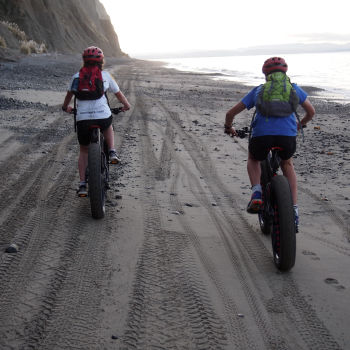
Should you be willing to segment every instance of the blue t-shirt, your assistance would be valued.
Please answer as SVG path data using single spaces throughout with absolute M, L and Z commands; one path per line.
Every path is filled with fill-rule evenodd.
M 296 117 L 293 112 L 289 117 L 272 117 L 264 116 L 257 111 L 254 119 L 252 125 L 252 137 L 255 137 L 268 135 L 297 136 L 297 121 Z M 263 85 L 253 88 L 242 100 L 242 102 L 246 107 L 249 110 L 254 107 L 255 107 L 257 99 L 258 94 L 261 89 Z M 307 97 L 307 93 L 302 89 L 295 84 L 292 84 L 299 98 L 299 104 L 303 104 Z

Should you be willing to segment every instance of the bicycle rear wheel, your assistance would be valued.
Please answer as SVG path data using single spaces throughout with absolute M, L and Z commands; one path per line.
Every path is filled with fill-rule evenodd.
M 293 202 L 290 187 L 287 178 L 281 175 L 279 175 L 272 178 L 271 185 L 274 213 L 273 228 L 271 237 L 272 239 L 272 246 L 274 262 L 277 268 L 282 271 L 288 271 L 295 265 L 296 247 L 295 216 L 294 215 Z
M 104 217 L 105 213 L 105 189 L 104 172 L 104 168 L 102 162 L 101 147 L 99 143 L 90 143 L 89 147 L 88 158 L 89 178 L 88 176 L 89 194 L 92 217 L 96 219 L 100 219 Z

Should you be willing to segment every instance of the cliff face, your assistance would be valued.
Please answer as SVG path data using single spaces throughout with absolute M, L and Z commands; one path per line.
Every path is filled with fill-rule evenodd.
M 88 46 L 93 45 L 99 46 L 107 56 L 112 56 L 119 57 L 123 55 L 119 45 L 118 37 L 114 30 L 109 17 L 102 4 L 97 0 L 0 0 L 0 22 L 4 21 L 16 23 L 21 30 L 26 34 L 27 40 L 33 40 L 38 43 L 44 43 L 49 52 L 55 51 L 62 53 L 79 53 Z M 10 31 L 6 32 L 3 24 L 0 28 L 0 35 L 5 40 L 7 48 L 14 48 L 18 42 Z

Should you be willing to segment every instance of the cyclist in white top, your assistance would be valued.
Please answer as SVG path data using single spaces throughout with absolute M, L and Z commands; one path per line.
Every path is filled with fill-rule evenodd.
M 101 98 L 94 100 L 81 100 L 77 99 L 77 109 L 76 113 L 78 141 L 80 145 L 80 150 L 78 164 L 80 179 L 78 194 L 81 198 L 87 195 L 87 188 L 85 180 L 85 173 L 88 161 L 89 127 L 92 125 L 99 125 L 103 133 L 109 149 L 109 158 L 112 164 L 120 163 L 120 159 L 115 151 L 114 142 L 114 135 L 112 123 L 113 118 L 111 112 L 105 93 Z M 112 92 L 123 105 L 123 111 L 130 110 L 130 105 L 127 99 L 120 90 L 118 85 L 111 75 L 107 71 L 103 71 L 104 55 L 101 49 L 93 46 L 85 49 L 82 55 L 84 66 L 96 65 L 101 69 L 103 82 L 104 92 L 108 90 Z M 72 84 L 75 78 L 79 78 L 79 71 L 73 76 L 62 106 L 62 110 L 70 114 L 73 109 L 69 104 L 73 97 Z

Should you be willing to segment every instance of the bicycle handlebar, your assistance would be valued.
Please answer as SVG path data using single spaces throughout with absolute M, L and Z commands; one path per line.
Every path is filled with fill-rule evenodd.
M 249 129 L 248 127 L 244 127 L 241 129 L 235 130 L 237 134 L 238 137 L 241 138 L 245 138 L 248 134 L 249 136 Z
M 117 115 L 118 114 L 122 112 L 123 112 L 123 107 L 117 107 L 115 108 L 111 108 L 111 111 L 112 113 Z
M 248 134 L 249 136 L 249 128 L 247 127 L 242 127 L 244 128 L 235 130 L 237 134 L 237 137 L 242 138 L 242 139 L 246 137 Z M 303 129 L 307 127 L 307 125 L 302 125 L 302 127 Z

